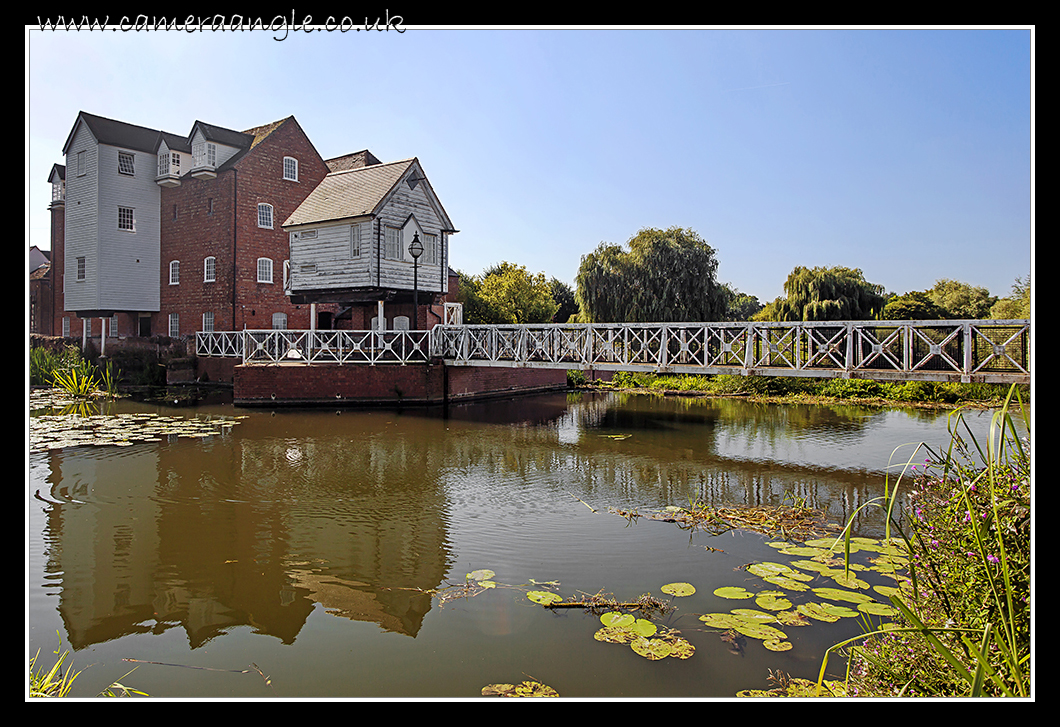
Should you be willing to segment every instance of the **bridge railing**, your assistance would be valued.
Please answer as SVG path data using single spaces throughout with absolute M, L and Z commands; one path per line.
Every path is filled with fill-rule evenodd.
M 429 331 L 390 330 L 386 331 L 300 330 L 246 330 L 235 332 L 200 332 L 196 334 L 196 354 L 200 356 L 239 357 L 246 363 L 272 363 L 403 364 L 427 362 L 431 357 L 431 337 Z
M 196 355 L 240 357 L 246 363 L 408 364 L 440 358 L 456 366 L 509 366 L 711 374 L 874 378 L 885 379 L 1030 383 L 1030 320 L 934 320 L 908 321 L 572 324 L 438 326 L 428 331 L 255 330 L 196 334 Z
M 432 353 L 455 365 L 532 366 L 704 374 L 733 373 L 747 375 L 841 377 L 1029 383 L 1030 369 L 1030 323 L 1026 320 L 929 321 L 902 321 L 607 324 L 479 325 L 436 327 L 432 332 Z

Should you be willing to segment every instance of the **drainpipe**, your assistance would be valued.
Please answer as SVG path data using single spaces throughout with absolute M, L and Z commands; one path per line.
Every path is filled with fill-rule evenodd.
M 236 290 L 237 280 L 236 276 L 237 272 L 236 258 L 237 212 L 237 171 L 233 166 L 232 170 L 233 188 L 232 203 L 233 207 L 232 228 L 232 273 L 231 284 L 232 330 L 238 330 L 236 321 L 237 303 L 237 294 Z

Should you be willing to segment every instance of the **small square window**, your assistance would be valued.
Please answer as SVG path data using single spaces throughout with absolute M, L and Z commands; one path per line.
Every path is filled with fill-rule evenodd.
M 298 160 L 292 157 L 284 157 L 283 162 L 283 180 L 298 181 Z
M 118 229 L 130 231 L 135 231 L 134 209 L 127 207 L 118 207 Z
M 124 152 L 118 152 L 118 167 L 119 173 L 127 175 L 134 175 L 134 156 L 132 153 Z
M 259 258 L 257 262 L 257 282 L 262 283 L 273 283 L 273 261 L 268 258 Z
M 273 208 L 271 204 L 261 203 L 258 206 L 258 227 L 272 229 L 273 225 Z

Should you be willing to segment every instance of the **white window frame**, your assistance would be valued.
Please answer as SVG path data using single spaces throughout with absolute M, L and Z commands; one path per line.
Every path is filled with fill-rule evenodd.
M 402 229 L 388 226 L 385 228 L 384 243 L 384 258 L 390 260 L 403 260 L 402 242 L 403 240 Z
M 82 256 L 76 258 L 76 281 L 82 281 L 86 280 L 87 264 L 86 257 Z
M 257 226 L 260 228 L 273 229 L 273 205 L 266 203 L 259 203 L 257 207 Z
M 257 283 L 273 283 L 273 261 L 269 258 L 263 257 L 257 259 Z
M 283 159 L 283 175 L 282 177 L 284 180 L 298 182 L 298 161 L 295 157 L 285 156 Z
M 169 265 L 169 285 L 179 285 L 179 267 L 180 265 L 179 260 L 172 260 Z
M 170 313 L 168 317 L 168 336 L 175 338 L 180 336 L 179 317 L 179 313 Z
M 204 259 L 204 283 L 211 283 L 216 282 L 216 258 L 213 256 L 209 256 Z
M 71 326 L 71 322 L 69 317 L 62 317 L 62 337 L 66 338 L 70 337 Z
M 361 227 L 358 223 L 351 225 L 350 254 L 350 258 L 360 256 L 361 246 Z
M 118 173 L 129 176 L 135 176 L 135 155 L 130 152 L 118 151 Z
M 214 331 L 214 314 L 211 310 L 203 313 L 202 320 L 202 331 L 208 333 Z
M 275 312 L 272 316 L 272 330 L 287 330 L 287 314 L 283 312 Z
M 117 214 L 117 229 L 125 231 L 135 232 L 135 208 L 129 207 L 119 206 Z
M 439 265 L 439 246 L 438 242 L 439 236 L 434 234 L 425 233 L 423 236 L 424 252 L 422 259 L 423 264 Z

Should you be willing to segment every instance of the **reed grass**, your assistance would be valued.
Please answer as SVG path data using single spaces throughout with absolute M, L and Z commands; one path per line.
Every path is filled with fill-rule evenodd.
M 994 414 L 985 446 L 976 440 L 959 410 L 950 416 L 950 441 L 944 452 L 918 444 L 893 486 L 887 478 L 884 495 L 861 506 L 886 509 L 888 538 L 894 532 L 903 539 L 909 552 L 909 573 L 900 593 L 890 597 L 900 617 L 831 647 L 823 659 L 818 682 L 821 686 L 830 655 L 847 654 L 847 693 L 865 696 L 1030 696 L 1030 452 L 1015 428 L 1015 416 L 1022 416 L 1029 438 L 1031 421 L 1015 386 L 1011 388 L 1000 410 Z M 930 455 L 921 467 L 912 461 L 923 449 Z M 852 515 L 843 537 L 849 553 L 850 529 L 857 512 Z M 898 515 L 900 495 L 905 497 L 904 514 Z

